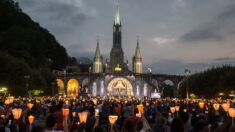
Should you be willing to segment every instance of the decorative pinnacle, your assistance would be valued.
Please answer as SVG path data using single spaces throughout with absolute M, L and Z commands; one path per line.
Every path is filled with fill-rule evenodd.
M 116 0 L 116 12 L 114 24 L 117 25 L 121 25 L 120 15 L 119 11 L 119 7 L 118 0 Z

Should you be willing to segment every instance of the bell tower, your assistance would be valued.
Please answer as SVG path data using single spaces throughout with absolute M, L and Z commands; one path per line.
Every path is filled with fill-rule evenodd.
M 117 66 L 119 65 L 122 69 L 126 69 L 126 64 L 124 62 L 124 53 L 122 47 L 122 36 L 121 27 L 122 27 L 120 18 L 119 7 L 118 2 L 116 6 L 116 11 L 114 23 L 113 28 L 113 44 L 110 54 L 110 65 L 111 71 L 114 71 Z

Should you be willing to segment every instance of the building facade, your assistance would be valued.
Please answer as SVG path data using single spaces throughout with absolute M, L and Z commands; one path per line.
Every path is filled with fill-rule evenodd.
M 120 16 L 119 7 L 117 4 L 115 17 L 113 27 L 113 43 L 112 48 L 110 52 L 110 61 L 103 62 L 99 44 L 99 40 L 97 40 L 97 44 L 95 52 L 92 66 L 88 73 L 70 73 L 62 72 L 57 74 L 57 78 L 58 94 L 63 94 L 71 97 L 84 95 L 99 96 L 117 96 L 121 97 L 126 96 L 130 97 L 132 96 L 139 97 L 150 96 L 154 92 L 160 92 L 160 89 L 159 89 L 165 80 L 170 79 L 174 83 L 176 89 L 182 78 L 183 77 L 164 75 L 157 75 L 150 73 L 143 73 L 143 67 L 141 54 L 140 49 L 139 38 L 137 41 L 137 45 L 132 60 L 132 64 L 133 68 L 129 70 L 128 61 L 124 62 L 124 53 L 122 47 L 122 26 Z M 178 95 L 177 89 L 173 91 L 175 91 L 175 95 Z

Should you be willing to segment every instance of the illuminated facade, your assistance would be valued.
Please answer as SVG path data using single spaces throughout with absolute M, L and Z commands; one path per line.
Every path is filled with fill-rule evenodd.
M 165 80 L 172 78 L 171 80 L 177 88 L 177 84 L 183 79 L 180 77 L 165 75 L 158 75 L 150 73 L 143 73 L 143 68 L 142 59 L 140 51 L 139 40 L 137 40 L 137 44 L 136 49 L 134 55 L 132 59 L 132 64 L 133 68 L 131 72 L 128 66 L 128 61 L 124 62 L 124 53 L 122 47 L 122 27 L 118 5 L 117 4 L 115 18 L 113 26 L 113 43 L 112 48 L 110 52 L 110 62 L 106 61 L 104 64 L 100 50 L 99 41 L 98 39 L 96 48 L 94 56 L 93 64 L 88 73 L 58 73 L 57 85 L 58 87 L 58 94 L 64 94 L 71 97 L 78 96 L 88 95 L 93 96 L 117 96 L 122 97 L 124 96 L 129 97 L 133 96 L 137 97 L 150 96 L 154 91 L 160 92 L 160 89 L 159 89 Z M 177 91 L 174 93 L 177 94 Z

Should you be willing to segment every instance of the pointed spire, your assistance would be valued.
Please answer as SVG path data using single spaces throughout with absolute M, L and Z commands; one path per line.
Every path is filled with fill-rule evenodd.
M 118 0 L 116 0 L 116 13 L 115 18 L 114 25 L 121 25 L 120 15 L 119 11 L 119 7 Z
M 136 58 L 141 58 L 140 50 L 139 43 L 139 37 L 137 37 L 137 45 L 135 55 Z
M 97 39 L 97 45 L 95 53 L 95 58 L 100 58 L 101 56 L 99 46 L 99 36 Z

